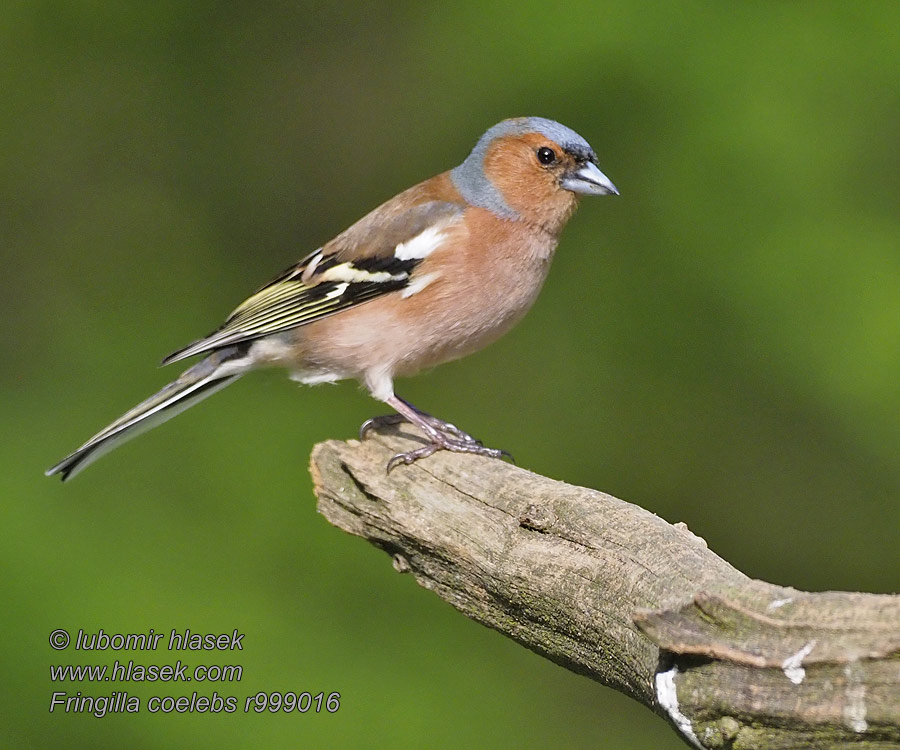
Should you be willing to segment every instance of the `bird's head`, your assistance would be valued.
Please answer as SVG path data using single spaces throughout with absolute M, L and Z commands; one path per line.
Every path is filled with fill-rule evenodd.
M 559 232 L 574 209 L 579 195 L 618 195 L 618 190 L 598 167 L 596 154 L 585 139 L 569 128 L 555 121 L 538 117 L 526 117 L 505 120 L 492 127 L 482 135 L 473 150 L 463 163 L 451 171 L 451 179 L 467 201 L 492 211 L 503 218 L 520 219 L 539 224 L 550 231 Z

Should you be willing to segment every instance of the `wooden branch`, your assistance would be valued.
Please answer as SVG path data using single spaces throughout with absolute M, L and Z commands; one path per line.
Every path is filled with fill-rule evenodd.
M 668 720 L 688 743 L 701 748 L 900 748 L 900 596 L 834 592 L 807 593 L 750 579 L 706 548 L 706 543 L 681 524 L 672 525 L 644 509 L 594 490 L 567 485 L 496 460 L 443 452 L 386 474 L 385 465 L 392 454 L 418 446 L 407 427 L 362 441 L 328 442 L 314 447 L 311 468 L 320 512 L 334 525 L 365 538 L 391 555 L 398 572 L 411 572 L 419 582 L 469 617 L 497 630 L 563 666 L 627 694 Z

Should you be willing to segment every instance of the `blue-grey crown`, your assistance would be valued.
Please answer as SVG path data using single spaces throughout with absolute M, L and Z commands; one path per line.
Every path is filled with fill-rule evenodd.
M 486 208 L 501 216 L 514 219 L 519 215 L 506 202 L 498 190 L 483 172 L 484 159 L 491 143 L 499 137 L 536 132 L 544 135 L 578 158 L 596 162 L 596 156 L 587 141 L 576 132 L 556 121 L 540 117 L 523 117 L 504 120 L 490 128 L 482 135 L 469 155 L 462 163 L 451 171 L 451 178 L 455 186 L 469 203 Z

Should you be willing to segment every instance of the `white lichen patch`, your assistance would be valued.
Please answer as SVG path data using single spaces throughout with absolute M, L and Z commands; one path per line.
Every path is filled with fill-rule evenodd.
M 802 665 L 802 661 L 812 650 L 816 644 L 816 640 L 812 640 L 799 650 L 785 659 L 782 663 L 782 669 L 786 677 L 793 683 L 797 685 L 801 684 L 805 677 L 806 672 Z
M 787 598 L 777 599 L 769 603 L 767 607 L 768 610 L 773 610 L 778 609 L 786 605 L 791 603 L 793 600 L 792 596 Z
M 858 661 L 852 661 L 845 666 L 843 671 L 846 678 L 845 699 L 843 710 L 843 718 L 848 727 L 859 734 L 867 731 L 868 727 L 866 719 L 866 686 L 863 680 L 864 676 Z
M 703 748 L 693 729 L 690 719 L 682 713 L 679 707 L 675 682 L 675 678 L 678 672 L 677 667 L 673 665 L 670 669 L 664 672 L 656 672 L 655 680 L 658 704 L 664 708 L 680 732 L 696 747 Z

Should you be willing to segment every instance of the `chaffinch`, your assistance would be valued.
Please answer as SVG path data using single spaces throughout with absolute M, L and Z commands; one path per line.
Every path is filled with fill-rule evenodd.
M 399 193 L 269 283 L 236 308 L 218 330 L 165 358 L 164 364 L 201 354 L 205 357 L 156 394 L 129 411 L 45 473 L 68 479 L 111 448 L 188 408 L 253 369 L 270 366 L 288 367 L 292 378 L 306 385 L 355 378 L 363 383 L 374 398 L 391 406 L 397 414 L 366 421 L 360 435 L 385 423 L 412 422 L 428 439 L 422 447 L 393 457 L 386 468 L 415 461 L 442 449 L 500 458 L 505 452 L 488 448 L 453 425 L 426 414 L 394 394 L 393 380 L 478 350 L 507 332 L 532 306 L 546 276 L 561 231 L 576 208 L 579 195 L 619 194 L 614 185 L 598 168 L 596 155 L 584 138 L 562 124 L 542 117 L 507 119 L 487 130 L 461 165 Z

